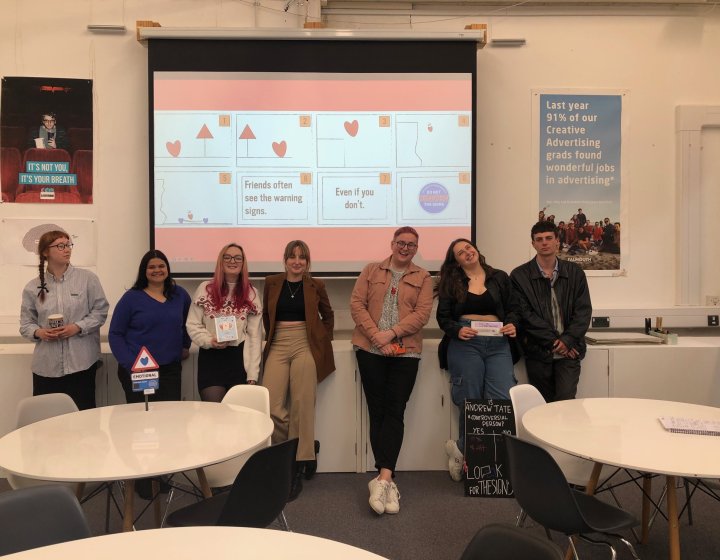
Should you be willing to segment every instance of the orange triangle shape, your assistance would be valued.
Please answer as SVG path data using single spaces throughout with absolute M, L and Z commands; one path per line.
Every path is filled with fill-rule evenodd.
M 210 131 L 206 124 L 204 124 L 200 130 L 196 138 L 201 139 L 213 139 L 214 137 Z
M 243 130 L 239 138 L 240 139 L 256 139 L 256 137 L 253 132 L 249 125 L 246 125 Z

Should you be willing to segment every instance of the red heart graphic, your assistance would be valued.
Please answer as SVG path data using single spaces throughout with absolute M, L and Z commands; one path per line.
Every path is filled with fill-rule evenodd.
M 285 156 L 287 149 L 287 144 L 284 140 L 278 143 L 276 142 L 272 142 L 272 146 L 273 150 L 278 157 L 282 158 Z
M 352 122 L 345 121 L 344 123 L 344 127 L 346 131 L 351 137 L 355 137 L 357 135 L 359 127 L 359 124 L 357 120 L 353 120 Z
M 181 149 L 181 143 L 178 139 L 174 142 L 168 142 L 166 143 L 166 147 L 168 151 L 172 157 L 178 157 L 180 153 Z

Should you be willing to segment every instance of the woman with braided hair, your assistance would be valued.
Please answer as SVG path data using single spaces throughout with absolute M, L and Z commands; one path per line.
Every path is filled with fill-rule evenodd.
M 35 342 L 32 364 L 33 378 L 33 395 L 63 392 L 71 396 L 80 410 L 95 407 L 95 372 L 100 353 L 100 328 L 106 321 L 109 305 L 97 276 L 90 271 L 73 267 L 70 263 L 73 244 L 65 231 L 54 230 L 43 234 L 38 241 L 39 275 L 25 286 L 22 296 L 20 323 L 20 332 L 23 337 Z M 50 325 L 49 317 L 53 315 L 61 315 L 62 325 Z

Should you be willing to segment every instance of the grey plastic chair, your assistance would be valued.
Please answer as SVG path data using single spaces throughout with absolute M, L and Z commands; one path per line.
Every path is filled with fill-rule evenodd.
M 91 533 L 79 502 L 68 488 L 58 485 L 47 485 L 24 488 L 0 493 L 0 555 L 10 554 L 44 546 L 90 537 Z
M 71 397 L 63 393 L 53 393 L 28 397 L 18 402 L 16 410 L 16 429 L 39 421 L 64 414 L 77 412 L 78 408 Z M 25 488 L 34 486 L 52 484 L 52 482 L 45 480 L 32 479 L 8 472 L 7 481 L 13 489 Z M 75 484 L 65 483 L 54 483 L 66 486 L 73 489 Z
M 525 530 L 510 526 L 497 524 L 492 524 L 481 528 L 468 545 L 460 559 L 461 560 L 564 560 L 564 552 L 551 541 L 532 534 Z
M 283 511 L 289 497 L 298 439 L 294 438 L 256 451 L 246 462 L 238 474 L 229 492 L 225 492 L 173 512 L 167 518 L 167 525 L 172 526 L 231 526 L 265 528 L 278 518 L 284 529 L 289 530 Z
M 634 516 L 597 498 L 572 489 L 552 456 L 543 448 L 513 436 L 505 435 L 505 441 L 507 453 L 509 475 L 516 500 L 523 509 L 532 519 L 547 529 L 561 532 L 567 536 L 576 559 L 578 558 L 571 536 L 577 536 L 591 543 L 609 546 L 613 560 L 616 556 L 615 548 L 609 543 L 590 538 L 586 535 L 596 533 L 618 538 L 628 547 L 634 559 L 638 557 L 631 543 L 615 532 L 635 527 L 640 523 Z

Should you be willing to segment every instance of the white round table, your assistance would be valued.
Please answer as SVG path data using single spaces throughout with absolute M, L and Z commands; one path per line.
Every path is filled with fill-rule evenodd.
M 379 556 L 364 550 L 331 540 L 302 534 L 275 530 L 228 527 L 187 527 L 149 530 L 109 535 L 80 540 L 31 550 L 4 557 L 15 560 L 55 560 L 59 558 L 71 558 L 75 560 L 94 560 L 98 558 L 105 560 L 126 560 L 130 558 L 166 557 L 175 560 L 196 560 L 201 557 L 216 560 L 260 559 L 267 560 L 320 560 L 324 559 L 361 560 L 385 560 Z
M 587 484 L 590 491 L 594 490 L 600 465 L 606 464 L 647 473 L 661 474 L 667 477 L 667 504 L 669 524 L 670 558 L 680 559 L 678 514 L 675 477 L 720 478 L 720 437 L 713 436 L 672 433 L 662 427 L 658 417 L 667 416 L 713 420 L 720 420 L 720 408 L 677 402 L 642 399 L 599 398 L 570 400 L 551 403 L 531 409 L 522 418 L 523 425 L 532 436 L 557 449 L 596 462 L 593 479 Z M 643 535 L 647 534 L 647 503 L 643 505 Z
M 150 402 L 149 412 L 142 403 L 101 407 L 58 416 L 25 426 L 10 433 L 0 439 L 0 466 L 8 471 L 25 477 L 54 481 L 83 483 L 93 481 L 126 480 L 124 530 L 130 530 L 132 526 L 133 489 L 135 479 L 197 469 L 203 492 L 207 496 L 212 495 L 201 467 L 224 461 L 263 446 L 273 430 L 273 424 L 269 416 L 245 407 L 227 404 L 191 401 Z

